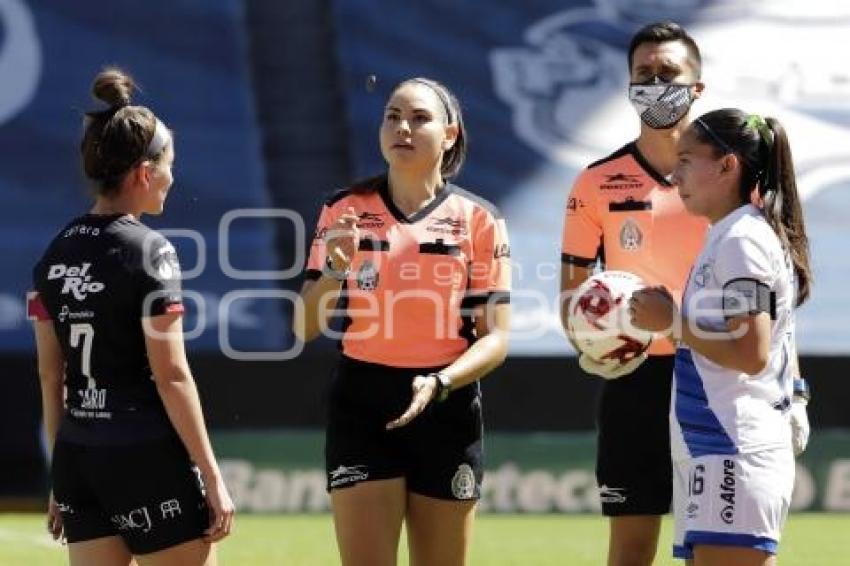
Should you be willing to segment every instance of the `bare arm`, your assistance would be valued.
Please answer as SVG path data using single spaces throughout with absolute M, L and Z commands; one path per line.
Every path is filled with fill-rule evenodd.
M 632 323 L 639 328 L 665 334 L 680 340 L 697 352 L 718 365 L 753 375 L 760 373 L 767 364 L 770 344 L 770 317 L 768 313 L 736 316 L 727 319 L 727 331 L 709 331 L 698 328 L 695 323 L 682 315 L 678 309 L 672 297 L 665 288 L 653 287 L 636 292 L 630 301 L 630 308 L 632 312 Z
M 451 380 L 453 389 L 459 388 L 478 380 L 502 364 L 507 356 L 511 309 L 509 304 L 487 304 L 476 309 L 475 316 L 476 331 L 478 338 L 470 347 L 442 372 Z
M 304 342 L 312 341 L 327 327 L 332 305 L 338 298 L 342 282 L 323 274 L 317 280 L 305 281 L 300 292 L 301 304 L 295 308 L 293 323 L 293 331 L 296 337 Z M 335 271 L 344 272 L 349 269 L 359 243 L 359 231 L 357 227 L 357 216 L 350 206 L 348 212 L 342 215 L 329 227 L 325 243 L 327 256 L 330 260 Z
M 54 329 L 53 322 L 49 320 L 37 320 L 34 324 L 40 385 L 41 390 L 43 419 L 48 451 L 52 454 L 54 449 L 56 437 L 64 411 L 63 387 L 65 367 L 65 361 L 63 353 Z M 60 511 L 51 491 L 47 511 L 47 528 L 55 541 L 63 538 L 64 527 Z
M 589 267 L 582 267 L 569 263 L 562 263 L 561 271 L 560 290 L 560 316 L 562 326 L 565 332 L 568 332 L 568 321 L 569 315 L 568 310 L 572 292 L 591 276 L 593 270 Z
M 329 316 L 341 290 L 342 282 L 327 276 L 323 275 L 319 279 L 305 281 L 300 292 L 302 303 L 301 308 L 296 308 L 293 323 L 293 330 L 296 337 L 305 343 L 314 339 L 327 327 Z
M 476 308 L 475 321 L 478 338 L 463 354 L 441 372 L 450 379 L 452 391 L 478 380 L 503 363 L 507 353 L 510 318 L 510 304 L 488 304 Z M 432 400 L 437 392 L 438 381 L 432 376 L 415 376 L 412 386 L 414 393 L 410 404 L 403 414 L 386 425 L 387 429 L 399 428 L 406 425 L 419 415 Z
M 34 325 L 37 351 L 38 369 L 42 398 L 42 410 L 48 449 L 52 453 L 58 429 L 64 411 L 63 388 L 65 361 L 52 321 L 36 321 Z
M 193 461 L 198 465 L 205 477 L 214 477 L 218 475 L 218 469 L 209 440 L 195 383 L 188 365 L 182 338 L 182 318 L 179 313 L 150 317 L 147 321 L 154 332 L 146 332 L 145 339 L 148 356 L 158 392 L 162 399 L 170 420 L 187 449 Z
M 157 389 L 169 418 L 194 463 L 199 467 L 207 490 L 207 496 L 213 516 L 210 527 L 206 533 L 210 541 L 218 540 L 229 534 L 233 512 L 233 505 L 225 487 L 209 439 L 195 383 L 186 358 L 183 338 L 182 315 L 177 313 L 156 316 L 144 319 L 146 348 Z
M 681 318 L 682 330 L 681 340 L 694 350 L 713 362 L 724 367 L 737 370 L 750 375 L 756 375 L 764 369 L 768 361 L 770 342 L 770 317 L 767 313 L 732 318 L 727 321 L 728 332 L 706 332 L 693 327 L 688 320 Z

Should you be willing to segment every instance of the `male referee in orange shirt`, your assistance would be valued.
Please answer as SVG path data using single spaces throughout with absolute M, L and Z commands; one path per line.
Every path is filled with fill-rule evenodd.
M 576 179 L 568 200 L 563 234 L 561 292 L 567 299 L 562 305 L 562 323 L 567 328 L 568 295 L 590 276 L 598 260 L 606 269 L 628 271 L 641 277 L 648 285 L 664 285 L 680 300 L 687 274 L 704 242 L 707 226 L 704 220 L 687 214 L 675 187 L 668 180 L 677 161 L 676 142 L 687 126 L 691 103 L 702 94 L 700 51 L 692 38 L 676 23 L 666 22 L 647 25 L 632 38 L 628 58 L 630 73 L 629 97 L 641 119 L 640 136 L 611 155 L 588 166 Z M 609 566 L 650 565 L 655 555 L 662 516 L 671 509 L 672 479 L 668 416 L 669 412 L 674 348 L 668 341 L 653 341 L 647 355 L 621 365 L 615 360 L 601 364 L 582 354 L 579 361 L 583 370 L 605 378 L 597 416 L 598 439 L 596 471 L 603 513 L 610 518 Z

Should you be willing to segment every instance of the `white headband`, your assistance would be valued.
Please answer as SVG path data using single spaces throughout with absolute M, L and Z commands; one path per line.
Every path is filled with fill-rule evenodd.
M 157 118 L 154 134 L 145 153 L 146 158 L 152 158 L 158 156 L 165 148 L 171 139 L 171 134 L 165 125 Z
M 144 154 L 144 158 L 152 158 L 158 156 L 165 148 L 168 143 L 171 139 L 171 135 L 167 127 L 157 118 L 155 118 L 156 124 L 154 134 Z M 84 131 L 88 129 L 93 118 L 91 115 L 86 114 L 83 118 L 83 125 Z

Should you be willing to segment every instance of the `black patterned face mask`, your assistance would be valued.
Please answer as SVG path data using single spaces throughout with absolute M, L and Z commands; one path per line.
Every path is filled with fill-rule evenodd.
M 648 126 L 654 129 L 666 129 L 675 126 L 687 113 L 693 101 L 690 84 L 675 84 L 663 82 L 656 76 L 646 82 L 629 84 L 629 99 L 642 121 Z

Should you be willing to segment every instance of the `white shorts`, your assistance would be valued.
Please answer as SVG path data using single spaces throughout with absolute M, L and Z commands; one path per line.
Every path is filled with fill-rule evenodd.
M 693 558 L 693 547 L 700 544 L 743 547 L 759 549 L 771 554 L 776 553 L 783 525 L 786 519 L 794 485 L 795 465 L 792 451 L 788 448 L 733 455 L 710 455 L 674 462 L 673 501 L 675 523 L 673 545 L 673 557 L 688 559 Z

